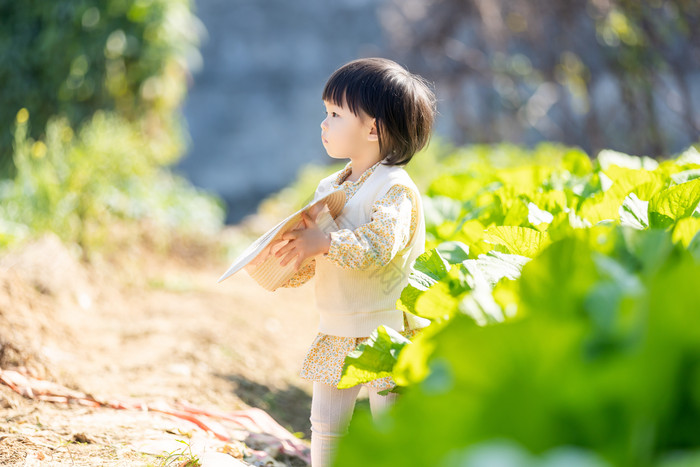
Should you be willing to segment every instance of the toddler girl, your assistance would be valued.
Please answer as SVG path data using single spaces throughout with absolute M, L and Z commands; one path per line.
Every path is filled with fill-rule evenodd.
M 368 337 L 380 325 L 390 326 L 409 338 L 425 323 L 396 309 L 396 302 L 407 283 L 411 264 L 425 249 L 425 225 L 420 193 L 403 167 L 428 142 L 435 115 L 435 97 L 424 79 L 409 72 L 393 61 L 379 58 L 354 60 L 336 70 L 325 85 L 322 96 L 327 115 L 321 124 L 323 146 L 332 159 L 350 159 L 344 169 L 319 181 L 314 200 L 342 187 L 348 200 L 336 220 L 339 230 L 326 234 L 309 214 L 303 217 L 304 227 L 286 233 L 281 239 L 289 242 L 276 253 L 282 266 L 294 260 L 297 273 L 284 286 L 297 287 L 315 275 L 316 301 L 320 316 L 319 332 L 303 361 L 301 376 L 313 381 L 311 417 L 311 451 L 312 467 L 329 466 L 337 439 L 346 432 L 360 387 L 337 389 L 345 356 Z M 378 395 L 380 391 L 394 387 L 390 377 L 367 382 L 371 411 L 374 416 L 395 401 L 396 394 Z M 309 257 L 314 258 L 300 271 L 299 266 Z

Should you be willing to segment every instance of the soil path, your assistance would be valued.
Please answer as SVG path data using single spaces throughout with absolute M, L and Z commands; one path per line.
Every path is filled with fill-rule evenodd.
M 46 286 L 36 279 L 22 254 L 5 264 L 4 293 L 6 306 L 1 311 L 0 336 L 6 344 L 13 335 L 8 329 L 33 336 L 39 356 L 50 370 L 43 377 L 106 400 L 136 399 L 151 404 L 184 401 L 205 409 L 229 412 L 250 407 L 262 408 L 287 430 L 309 436 L 310 384 L 296 375 L 305 351 L 316 332 L 317 317 L 313 309 L 313 280 L 301 287 L 264 291 L 244 271 L 219 284 L 217 280 L 228 264 L 220 260 L 191 260 L 152 253 L 146 247 L 128 252 L 129 260 L 123 258 L 89 266 L 72 263 L 68 268 L 42 257 Z M 172 460 L 145 454 L 202 448 L 212 438 L 189 422 L 164 414 L 35 401 L 17 394 L 0 384 L 0 465 L 182 465 Z M 54 241 L 33 250 L 49 250 L 49 258 L 66 258 Z M 305 465 L 297 460 L 283 460 L 279 465 Z

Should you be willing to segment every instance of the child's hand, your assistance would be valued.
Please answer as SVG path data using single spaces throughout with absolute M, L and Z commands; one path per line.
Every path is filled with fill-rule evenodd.
M 302 212 L 303 227 L 287 232 L 281 236 L 281 240 L 289 240 L 289 243 L 282 247 L 274 256 L 280 257 L 286 254 L 279 264 L 284 266 L 296 257 L 295 270 L 299 269 L 301 265 L 307 258 L 321 254 L 326 253 L 330 247 L 331 240 L 330 235 L 322 231 L 311 217 L 306 212 Z
M 253 259 L 248 263 L 248 266 L 257 266 L 263 263 L 272 253 L 272 251 L 276 249 L 279 244 L 287 240 L 278 239 L 271 242 Z

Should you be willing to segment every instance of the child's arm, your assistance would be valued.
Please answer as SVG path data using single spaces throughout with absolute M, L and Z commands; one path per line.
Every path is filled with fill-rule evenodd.
M 417 213 L 414 207 L 413 194 L 410 189 L 402 185 L 394 185 L 389 190 L 386 195 L 375 203 L 372 208 L 371 221 L 353 230 L 349 229 L 342 229 L 331 233 L 331 244 L 329 250 L 324 256 L 339 266 L 345 269 L 366 269 L 372 266 L 384 266 L 393 259 L 397 252 L 406 246 L 417 225 Z

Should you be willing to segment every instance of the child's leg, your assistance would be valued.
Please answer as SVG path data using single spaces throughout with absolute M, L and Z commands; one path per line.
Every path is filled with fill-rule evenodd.
M 376 419 L 379 414 L 395 403 L 398 396 L 398 393 L 391 393 L 391 392 L 386 395 L 382 395 L 378 394 L 379 390 L 371 387 L 367 387 L 368 391 L 370 404 L 370 408 L 373 418 Z
M 346 389 L 338 389 L 319 382 L 313 382 L 313 388 L 312 403 L 310 420 L 311 424 L 311 453 L 312 467 L 327 467 L 334 452 L 337 440 L 346 433 L 355 405 L 355 401 L 361 387 L 360 385 Z

